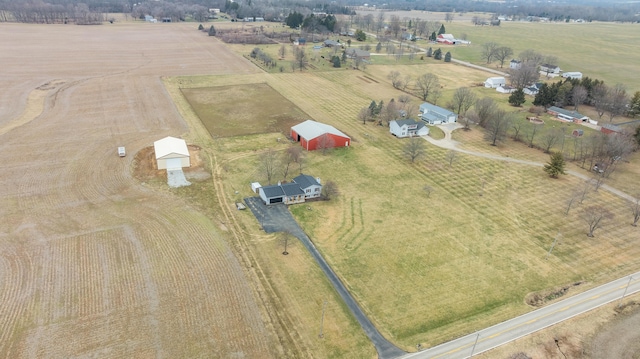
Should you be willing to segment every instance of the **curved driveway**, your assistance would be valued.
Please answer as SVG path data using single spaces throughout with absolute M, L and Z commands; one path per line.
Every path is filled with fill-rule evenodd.
M 259 197 L 245 198 L 245 202 L 251 210 L 267 233 L 280 232 L 287 232 L 299 239 L 316 261 L 331 283 L 340 296 L 344 301 L 376 348 L 379 358 L 384 359 L 388 359 L 400 357 L 406 353 L 391 343 L 383 337 L 362 310 L 332 269 L 327 263 L 309 238 L 299 226 L 290 213 L 286 205 L 281 204 L 266 206 Z

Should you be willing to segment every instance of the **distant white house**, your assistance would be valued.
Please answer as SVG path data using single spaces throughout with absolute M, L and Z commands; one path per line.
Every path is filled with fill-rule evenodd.
M 500 86 L 495 90 L 498 92 L 508 94 L 515 92 L 517 89 L 514 87 L 513 87 L 505 85 L 504 86 Z
M 431 125 L 457 122 L 458 115 L 448 110 L 432 104 L 428 103 L 424 103 L 420 105 L 419 112 L 420 110 L 422 120 L 426 122 Z
M 563 74 L 562 72 L 562 77 L 565 78 L 578 79 L 578 80 L 582 79 L 582 73 L 580 72 L 564 72 Z
M 429 129 L 424 122 L 411 119 L 403 119 L 401 120 L 390 121 L 389 125 L 390 133 L 400 138 L 415 136 L 424 136 L 429 134 Z
M 558 66 L 550 64 L 542 64 L 540 67 L 540 73 L 547 76 L 552 77 L 559 76 L 561 70 Z
M 154 142 L 155 155 L 158 169 L 163 169 L 172 170 L 181 169 L 184 167 L 190 167 L 190 155 L 185 140 L 169 136 Z
M 491 77 L 486 79 L 483 85 L 487 88 L 496 88 L 496 89 L 501 86 L 505 86 L 506 84 L 506 79 L 503 77 Z
M 523 92 L 528 95 L 533 96 L 537 95 L 542 85 L 542 83 L 535 83 L 523 89 Z
M 510 69 L 520 69 L 522 66 L 522 62 L 520 60 L 512 59 L 510 62 Z

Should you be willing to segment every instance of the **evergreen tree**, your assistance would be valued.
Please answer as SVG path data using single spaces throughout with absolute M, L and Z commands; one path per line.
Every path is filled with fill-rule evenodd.
M 442 24 L 438 32 L 438 35 L 445 34 L 446 32 L 444 24 Z
M 374 116 L 376 115 L 377 105 L 375 101 L 376 100 L 372 100 L 372 101 L 369 106 L 369 110 L 370 116 Z
M 431 47 L 429 47 L 426 52 L 426 56 L 428 57 L 432 57 L 433 53 L 433 51 Z
M 198 29 L 199 30 L 203 30 L 204 28 L 202 24 L 199 24 Z
M 337 56 L 333 56 L 332 59 L 333 67 L 336 68 L 340 68 L 341 66 L 341 62 L 339 57 Z
M 435 60 L 441 60 L 442 58 L 442 52 L 439 48 L 434 51 L 433 56 Z
M 359 29 L 357 31 L 356 29 L 355 36 L 357 41 L 365 41 L 366 39 L 366 33 L 363 31 Z
M 216 35 L 216 31 L 213 25 L 212 24 L 208 31 L 208 36 L 214 36 Z
M 289 14 L 285 19 L 285 24 L 291 28 L 297 28 L 301 25 L 302 25 L 304 18 L 302 14 L 295 11 L 294 12 Z
M 545 83 L 540 88 L 538 94 L 537 93 L 533 102 L 533 105 L 538 106 L 542 106 L 546 108 L 550 107 L 554 103 L 555 97 L 554 91 L 550 86 Z
M 381 100 L 378 104 L 375 111 L 376 113 L 374 114 L 378 115 L 381 114 L 384 107 L 383 100 Z
M 376 46 L 376 52 L 379 53 L 380 53 L 382 49 L 382 45 L 379 41 Z
M 638 126 L 635 131 L 634 138 L 638 146 L 640 146 L 640 126 Z
M 509 103 L 514 106 L 519 107 L 525 102 L 525 96 L 524 92 L 522 88 L 518 88 L 515 92 L 511 93 L 508 100 Z
M 548 173 L 550 177 L 554 178 L 558 178 L 559 174 L 566 174 L 565 167 L 565 161 L 562 153 L 555 152 L 551 154 L 550 162 L 544 165 L 544 171 Z
M 341 60 L 342 63 L 346 62 L 347 57 L 346 52 L 347 51 L 343 51 L 342 53 Z
M 432 32 L 429 38 L 429 40 L 435 42 L 437 38 L 437 36 L 435 32 L 436 31 Z
M 451 53 L 449 51 L 445 54 L 444 61 L 445 62 L 451 62 Z M 524 94 L 523 95 L 524 97 Z

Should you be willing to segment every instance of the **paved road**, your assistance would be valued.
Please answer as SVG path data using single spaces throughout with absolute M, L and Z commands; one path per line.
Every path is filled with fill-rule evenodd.
M 299 226 L 288 210 L 287 206 L 283 204 L 273 205 L 267 207 L 258 196 L 257 197 L 245 198 L 245 202 L 261 224 L 263 228 L 267 233 L 281 232 L 287 232 L 298 238 L 311 254 L 332 284 L 335 289 L 344 301 L 376 348 L 379 359 L 388 359 L 400 357 L 406 353 L 391 343 L 383 337 L 362 310 L 343 284 L 318 251 L 310 239 Z
M 582 293 L 496 325 L 423 351 L 404 355 L 402 359 L 420 359 L 431 358 L 462 359 L 486 351 L 560 322 L 608 303 L 621 300 L 623 297 L 640 291 L 640 271 L 629 276 L 616 280 Z

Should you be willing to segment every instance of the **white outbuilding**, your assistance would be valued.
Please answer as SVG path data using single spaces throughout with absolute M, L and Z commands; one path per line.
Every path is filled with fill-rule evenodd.
M 178 169 L 180 170 L 185 167 L 190 167 L 190 157 L 187 145 L 185 140 L 169 136 L 154 142 L 154 147 L 157 164 L 158 169 L 174 170 Z
M 503 77 L 490 77 L 484 82 L 484 86 L 487 88 L 494 88 L 496 89 L 501 86 L 505 86 L 506 84 L 506 79 Z

